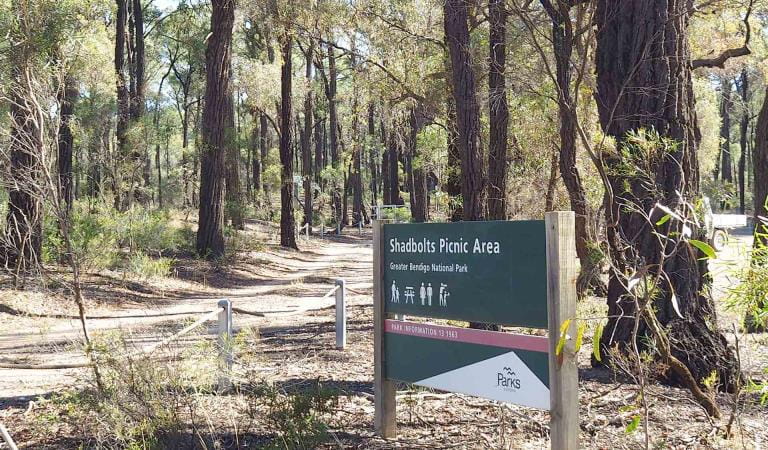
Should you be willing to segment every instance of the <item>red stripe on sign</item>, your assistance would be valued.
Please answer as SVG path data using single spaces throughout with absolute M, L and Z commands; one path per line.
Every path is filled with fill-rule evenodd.
M 449 341 L 461 342 L 506 348 L 548 353 L 549 341 L 547 337 L 498 332 L 466 328 L 436 325 L 386 319 L 385 324 L 385 332 Z

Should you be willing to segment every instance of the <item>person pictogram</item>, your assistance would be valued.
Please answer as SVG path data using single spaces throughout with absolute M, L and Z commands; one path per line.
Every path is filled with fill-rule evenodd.
M 396 285 L 396 283 L 393 279 L 391 289 L 391 302 L 395 303 L 399 303 L 399 290 Z
M 428 301 L 428 306 L 431 306 L 432 304 L 432 299 L 433 291 L 431 283 L 428 283 L 426 290 L 427 297 Z
M 426 289 L 424 283 L 421 283 L 420 291 L 419 292 L 421 303 L 422 306 L 425 306 L 426 298 Z
M 447 299 L 450 294 L 447 289 L 447 284 L 441 283 L 439 293 L 439 298 L 440 306 L 446 307 L 447 305 Z

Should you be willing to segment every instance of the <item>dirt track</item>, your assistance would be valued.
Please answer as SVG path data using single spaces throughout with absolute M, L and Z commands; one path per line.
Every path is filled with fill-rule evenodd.
M 299 238 L 300 252 L 282 249 L 274 243 L 275 236 L 271 229 L 258 226 L 248 231 L 256 237 L 270 241 L 262 251 L 245 253 L 226 271 L 212 270 L 200 278 L 200 261 L 179 261 L 176 269 L 182 278 L 186 272 L 196 274 L 196 279 L 157 280 L 136 285 L 113 280 L 89 288 L 85 293 L 91 303 L 89 329 L 93 335 L 119 329 L 143 345 L 153 344 L 181 327 L 185 322 L 215 308 L 219 298 L 230 298 L 235 306 L 249 311 L 276 312 L 333 305 L 333 298 L 321 299 L 333 286 L 335 278 L 344 278 L 348 284 L 348 304 L 371 303 L 371 290 L 371 260 L 370 229 L 360 235 L 356 230 L 341 238 Z M 0 362 L 23 362 L 29 364 L 66 364 L 86 361 L 78 343 L 83 338 L 79 320 L 4 314 L 0 310 Z M 22 370 L 0 369 L 0 409 L 7 403 L 21 401 L 71 384 L 82 369 L 46 370 Z M 13 291 L 1 291 L 0 303 L 15 310 L 42 315 L 62 315 L 75 316 L 76 310 L 64 300 L 54 297 L 55 305 L 45 291 L 32 294 Z M 304 321 L 302 316 L 260 318 L 236 313 L 235 326 L 277 327 Z M 210 338 L 215 335 L 215 324 L 210 322 L 207 333 Z

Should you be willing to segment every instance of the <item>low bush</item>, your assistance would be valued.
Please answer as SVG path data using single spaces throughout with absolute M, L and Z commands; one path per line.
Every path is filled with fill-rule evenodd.
M 121 213 L 105 203 L 88 204 L 84 202 L 75 202 L 70 216 L 71 224 L 70 239 L 74 255 L 85 270 L 122 269 L 142 277 L 167 276 L 173 261 L 163 257 L 163 254 L 191 249 L 194 242 L 194 234 L 189 226 L 177 226 L 168 211 L 149 211 L 137 207 Z M 45 261 L 50 263 L 62 260 L 66 255 L 67 249 L 55 219 L 48 215 L 44 227 L 45 234 L 43 256 Z
M 318 381 L 292 392 L 287 392 L 270 383 L 257 383 L 253 389 L 248 393 L 246 414 L 250 415 L 252 420 L 265 419 L 267 427 L 277 435 L 266 448 L 278 449 L 313 449 L 328 441 L 330 437 L 327 424 L 323 421 L 323 416 L 331 413 L 338 404 L 339 394 L 337 390 L 325 387 Z

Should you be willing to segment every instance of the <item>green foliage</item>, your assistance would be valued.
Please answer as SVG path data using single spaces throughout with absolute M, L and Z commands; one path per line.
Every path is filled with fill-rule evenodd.
M 52 426 L 62 422 L 82 430 L 82 435 L 90 438 L 83 445 L 88 448 L 156 449 L 177 448 L 184 444 L 187 425 L 200 413 L 195 396 L 189 393 L 205 391 L 206 374 L 204 370 L 184 370 L 172 363 L 160 363 L 137 351 L 121 334 L 113 333 L 98 337 L 94 343 L 94 354 L 99 362 L 103 390 L 90 389 L 66 392 L 50 400 L 60 413 L 48 420 Z M 200 352 L 195 355 L 185 355 L 197 359 L 197 367 L 205 367 L 200 359 L 211 353 Z
M 123 212 L 119 212 L 102 203 L 91 205 L 76 201 L 70 214 L 70 237 L 73 255 L 85 270 L 116 269 L 120 268 L 144 278 L 167 275 L 170 271 L 173 261 L 161 256 L 164 253 L 190 249 L 194 238 L 191 228 L 175 226 L 169 212 L 165 211 L 150 211 L 136 208 Z M 44 227 L 45 232 L 43 253 L 44 261 L 51 262 L 62 260 L 66 256 L 67 250 L 55 220 L 51 215 L 47 215 Z
M 693 246 L 700 250 L 705 256 L 705 258 L 711 259 L 715 259 L 717 257 L 716 252 L 708 243 L 698 240 L 693 239 L 689 239 L 688 242 Z
M 144 279 L 164 277 L 170 274 L 174 261 L 174 259 L 162 257 L 154 258 L 147 256 L 144 252 L 141 251 L 133 253 L 128 257 L 127 268 L 129 272 L 139 277 Z
M 713 209 L 721 208 L 727 210 L 736 207 L 739 201 L 737 187 L 734 183 L 731 183 L 720 180 L 715 180 L 711 178 L 704 178 L 701 187 L 702 194 L 710 199 Z
M 266 410 L 265 418 L 269 427 L 277 433 L 277 437 L 273 440 L 267 448 L 282 449 L 310 449 L 315 448 L 327 441 L 329 437 L 327 424 L 322 420 L 322 415 L 331 413 L 338 404 L 338 391 L 325 387 L 319 381 L 299 391 L 290 393 L 283 392 L 273 385 L 263 383 L 257 386 L 252 398 L 256 405 Z
M 644 180 L 655 182 L 655 174 L 659 165 L 663 163 L 669 155 L 676 151 L 678 143 L 673 140 L 663 136 L 655 129 L 640 129 L 628 131 L 618 150 L 618 155 L 620 162 L 613 171 L 613 175 L 622 177 L 628 180 Z M 630 186 L 626 185 L 625 190 L 630 191 Z
M 768 223 L 760 223 L 755 232 L 756 245 L 751 252 L 751 263 L 737 274 L 739 282 L 730 289 L 727 299 L 728 308 L 746 311 L 747 320 L 757 324 L 768 325 L 768 245 L 764 244 L 768 236 Z

